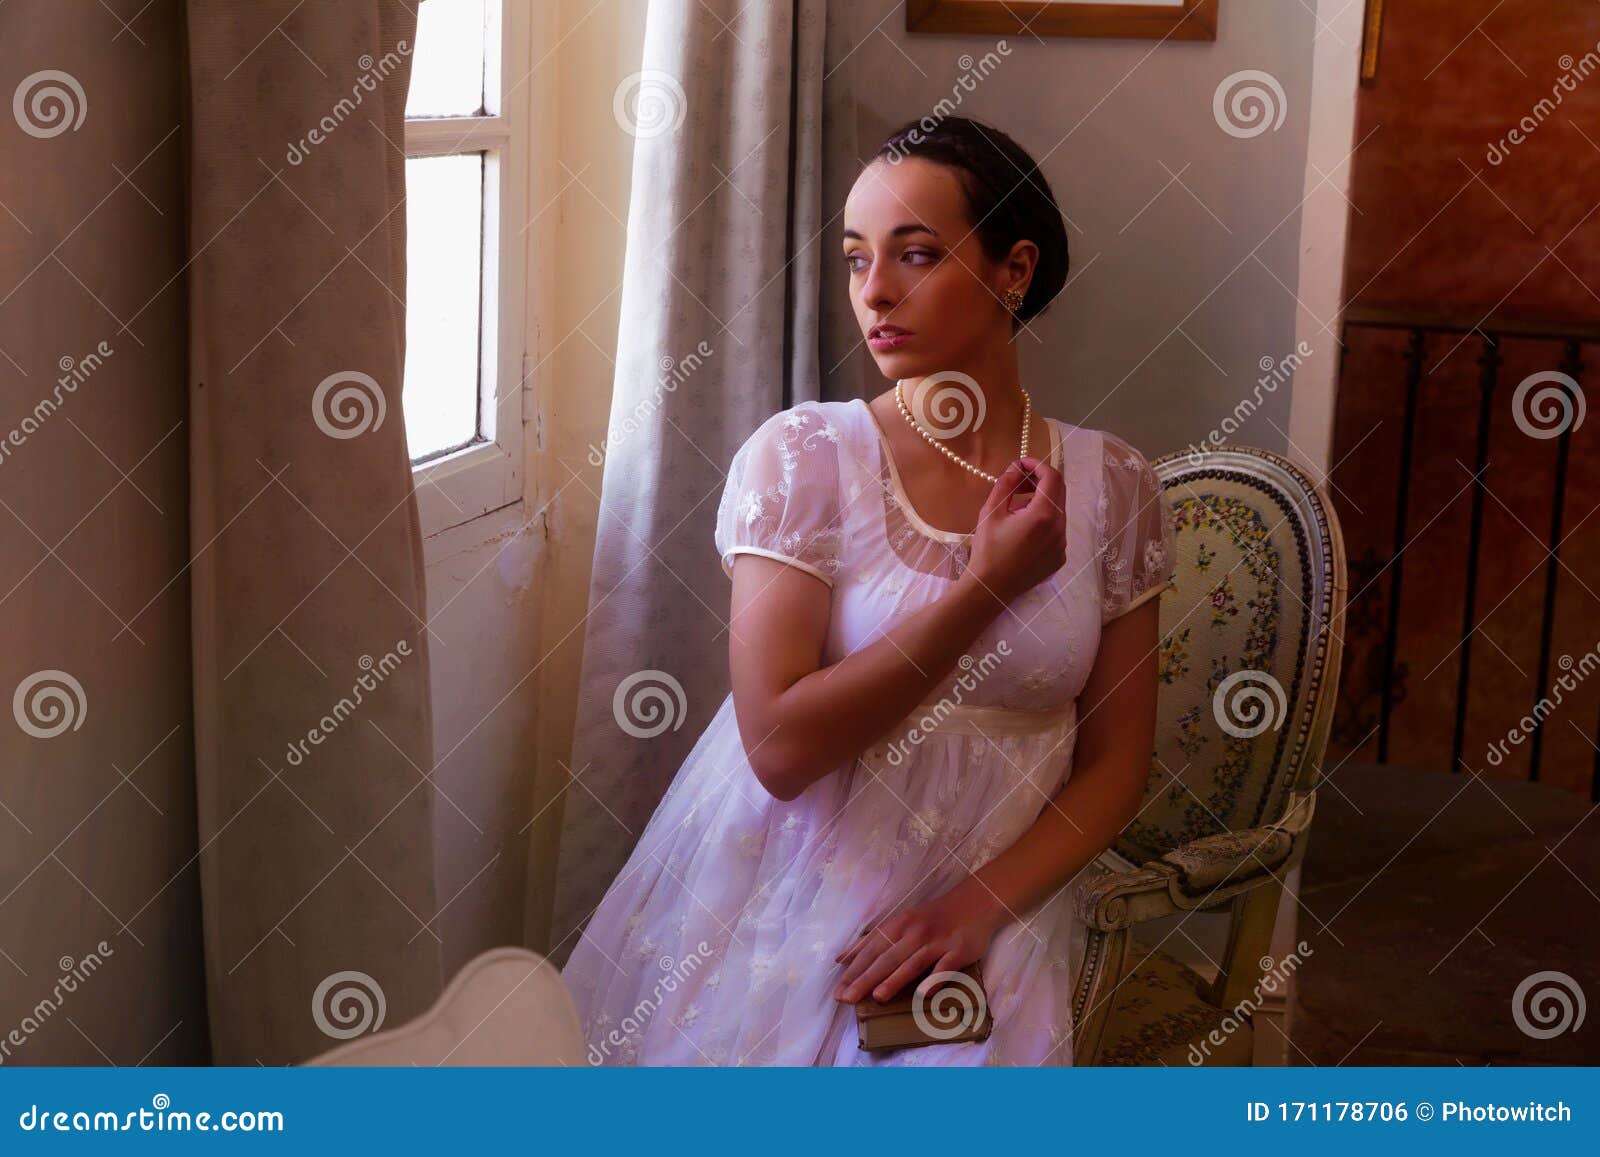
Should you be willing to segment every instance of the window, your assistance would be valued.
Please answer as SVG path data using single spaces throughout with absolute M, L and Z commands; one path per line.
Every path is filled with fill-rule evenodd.
M 524 359 L 527 217 L 530 38 L 525 5 L 495 0 L 422 0 L 406 111 L 407 245 L 407 315 L 403 405 L 423 533 L 435 533 L 521 499 L 523 485 Z

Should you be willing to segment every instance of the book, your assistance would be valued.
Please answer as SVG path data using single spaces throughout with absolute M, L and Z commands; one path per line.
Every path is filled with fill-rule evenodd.
M 855 1005 L 859 1049 L 872 1051 L 986 1039 L 992 1031 L 993 1019 L 984 989 L 980 961 L 958 970 L 944 972 L 940 981 L 923 997 L 916 996 L 917 986 L 934 973 L 931 968 L 905 986 L 896 996 L 884 1002 L 865 997 Z

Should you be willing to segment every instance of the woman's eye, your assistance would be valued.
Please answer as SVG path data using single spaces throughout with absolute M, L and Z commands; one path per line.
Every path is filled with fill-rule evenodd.
M 865 260 L 858 255 L 851 254 L 846 256 L 844 260 L 848 270 L 853 273 L 859 271 L 859 266 L 854 262 Z
M 936 255 L 926 251 L 906 251 L 905 257 L 923 259 L 912 263 L 916 264 L 923 264 L 936 259 Z

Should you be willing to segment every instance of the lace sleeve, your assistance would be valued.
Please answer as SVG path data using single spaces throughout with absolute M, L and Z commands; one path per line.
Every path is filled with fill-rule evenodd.
M 1174 585 L 1176 553 L 1170 509 L 1162 489 L 1147 459 L 1124 440 L 1105 432 L 1103 458 L 1103 483 L 1096 521 L 1102 569 L 1102 626 Z
M 734 555 L 741 553 L 761 554 L 799 568 L 832 586 L 841 572 L 843 561 L 843 517 L 840 499 L 839 430 L 819 409 L 804 403 L 768 417 L 734 454 L 719 506 L 714 539 L 724 572 L 731 578 Z

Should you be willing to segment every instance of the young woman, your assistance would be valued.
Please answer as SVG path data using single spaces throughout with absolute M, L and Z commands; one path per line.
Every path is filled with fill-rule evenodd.
M 1069 884 L 1134 816 L 1148 774 L 1156 707 L 1157 595 L 1171 583 L 1172 531 L 1148 460 L 1114 435 L 1039 415 L 1019 380 L 1014 334 L 1063 288 L 1069 259 L 1061 214 L 1037 164 L 1000 130 L 954 117 L 927 131 L 912 124 L 889 138 L 855 183 L 844 210 L 843 252 L 856 319 L 890 388 L 869 401 L 803 402 L 764 421 L 732 458 L 714 538 L 732 585 L 729 652 L 732 692 L 688 757 L 564 968 L 597 1064 L 971 1065 L 1072 1063 L 1071 999 L 1084 943 Z M 992 1030 L 988 1038 L 869 1053 L 858 1048 L 854 1002 L 890 998 L 919 976 L 980 962 Z

